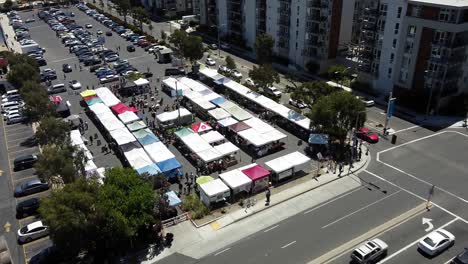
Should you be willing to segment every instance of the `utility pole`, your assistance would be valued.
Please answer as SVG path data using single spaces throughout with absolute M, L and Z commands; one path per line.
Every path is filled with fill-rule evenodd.
M 388 123 L 393 114 L 394 102 L 394 100 L 397 98 L 393 98 L 393 94 L 394 93 L 390 92 L 389 97 L 387 108 L 385 123 L 383 131 L 385 137 L 387 134 L 387 129 Z
M 175 81 L 176 94 L 176 98 L 178 113 L 178 119 L 177 123 L 178 121 L 177 127 L 180 127 L 180 110 L 179 95 L 177 85 L 177 81 Z

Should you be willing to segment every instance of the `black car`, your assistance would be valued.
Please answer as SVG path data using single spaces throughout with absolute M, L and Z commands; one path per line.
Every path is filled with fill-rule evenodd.
M 67 73 L 72 72 L 72 67 L 68 64 L 63 64 L 62 67 L 63 72 Z
M 64 256 L 61 253 L 59 249 L 55 246 L 51 246 L 41 251 L 37 254 L 32 257 L 28 262 L 30 264 L 42 264 L 57 263 L 61 263 L 66 260 Z
M 449 263 L 454 264 L 468 264 L 468 248 L 465 248 L 463 252 L 460 253 Z
M 165 70 L 165 76 L 172 76 L 185 75 L 185 71 L 181 69 L 175 68 L 169 68 Z
M 105 35 L 108 36 L 112 36 L 112 31 L 106 31 Z
M 134 52 L 135 51 L 135 47 L 132 45 L 128 45 L 127 47 L 127 51 L 130 52 Z
M 38 58 L 37 60 L 36 58 L 36 62 L 37 62 L 39 66 L 46 66 L 47 64 L 46 60 L 42 58 Z
M 25 196 L 36 193 L 44 191 L 49 189 L 49 184 L 38 179 L 33 179 L 16 186 L 14 193 L 14 196 L 17 197 Z
M 13 163 L 14 165 L 14 169 L 15 171 L 31 168 L 37 160 L 38 159 L 37 155 L 31 154 L 33 155 L 29 155 L 21 156 L 16 158 Z
M 17 204 L 16 209 L 16 214 L 18 219 L 21 218 L 32 215 L 36 213 L 38 208 L 39 208 L 40 202 L 41 201 L 37 198 L 32 198 L 23 201 Z
M 102 61 L 100 59 L 96 58 L 91 58 L 84 60 L 84 64 L 85 66 L 89 66 L 98 65 L 102 63 Z

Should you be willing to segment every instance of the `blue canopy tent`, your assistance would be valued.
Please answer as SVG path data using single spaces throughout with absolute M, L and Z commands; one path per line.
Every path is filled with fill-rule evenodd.
M 143 145 L 148 145 L 153 143 L 158 142 L 160 141 L 158 137 L 156 135 L 152 134 L 150 135 L 148 135 L 140 139 L 137 140 Z
M 216 98 L 210 101 L 212 103 L 216 105 L 217 106 L 218 106 L 227 100 L 223 97 L 219 97 L 217 98 Z
M 100 98 L 96 97 L 97 98 L 93 98 L 87 101 L 86 102 L 87 105 L 89 106 L 93 105 L 97 103 L 101 103 L 103 102 Z
M 311 144 L 321 145 L 325 145 L 328 144 L 329 139 L 329 135 L 325 134 L 317 134 L 311 133 L 309 137 L 308 143 Z
M 169 206 L 174 207 L 181 205 L 182 201 L 180 199 L 176 194 L 174 191 L 170 191 L 166 193 L 165 194 L 169 201 Z
M 155 164 L 150 164 L 152 165 L 148 165 L 139 169 L 137 169 L 137 173 L 140 175 L 147 173 L 150 175 L 156 175 L 161 172 L 160 168 Z
M 169 178 L 174 177 L 181 175 L 182 172 L 180 171 L 181 165 L 177 160 L 176 158 L 173 158 L 157 163 L 157 165 L 160 169 L 162 173 L 169 177 Z

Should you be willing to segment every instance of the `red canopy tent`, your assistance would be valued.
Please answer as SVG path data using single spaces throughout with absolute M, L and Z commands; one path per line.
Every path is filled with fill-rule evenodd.
M 267 188 L 269 184 L 269 178 L 270 172 L 260 165 L 255 165 L 255 166 L 245 169 L 241 171 L 243 173 L 253 181 L 252 189 L 254 193 L 261 191 Z
M 62 98 L 61 96 L 51 96 L 50 100 L 54 103 L 57 103 L 55 104 L 61 103 L 63 99 Z
M 90 96 L 82 98 L 86 101 L 88 101 L 94 98 L 98 98 L 98 96 L 96 95 L 92 95 Z
M 237 133 L 239 132 L 250 128 L 250 126 L 243 122 L 239 122 L 237 123 L 230 126 L 229 125 L 229 129 L 230 129 L 235 132 Z
M 208 123 L 204 122 L 200 122 L 200 123 L 195 124 L 191 126 L 192 130 L 197 133 L 208 131 L 212 129 L 212 128 Z
M 118 115 L 123 113 L 129 111 L 136 113 L 137 111 L 137 109 L 133 107 L 129 107 L 127 106 L 123 103 L 120 103 L 112 107 L 111 108 L 114 113 Z

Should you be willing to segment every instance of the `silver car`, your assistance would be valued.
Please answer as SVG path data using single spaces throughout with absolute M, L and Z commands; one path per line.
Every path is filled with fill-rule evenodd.
M 49 227 L 43 224 L 42 221 L 36 221 L 18 230 L 17 234 L 19 243 L 28 243 L 32 241 L 48 235 L 49 233 Z

